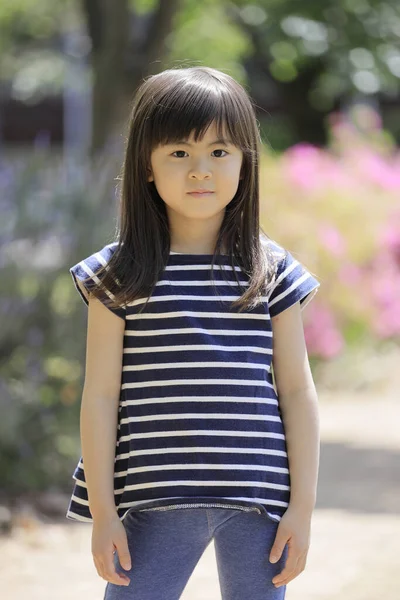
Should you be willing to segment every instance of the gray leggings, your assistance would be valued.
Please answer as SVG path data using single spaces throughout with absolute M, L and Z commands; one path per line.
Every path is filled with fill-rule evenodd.
M 107 582 L 104 600 L 178 600 L 203 553 L 213 539 L 222 600 L 284 600 L 287 585 L 276 588 L 271 579 L 283 570 L 286 562 L 288 547 L 286 546 L 279 561 L 275 564 L 269 563 L 269 554 L 275 539 L 278 524 L 266 515 L 251 511 L 247 512 L 237 509 L 213 508 L 200 507 L 157 511 L 130 511 L 122 522 L 126 530 L 132 565 L 131 571 L 126 571 L 120 566 L 117 551 L 114 555 L 114 563 L 117 571 L 126 573 L 130 579 L 130 586 L 121 586 Z

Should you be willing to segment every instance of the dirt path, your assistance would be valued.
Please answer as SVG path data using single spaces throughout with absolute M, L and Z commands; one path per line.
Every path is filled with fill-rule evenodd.
M 289 584 L 286 597 L 291 600 L 370 600 L 396 598 L 400 587 L 399 555 L 400 551 L 400 438 L 398 426 L 400 422 L 400 403 L 395 394 L 345 395 L 341 392 L 339 401 L 336 395 L 320 394 L 321 440 L 321 457 L 318 499 L 312 522 L 312 536 L 306 569 L 300 576 Z M 20 526 L 15 528 L 10 536 L 1 538 L 0 585 L 0 597 L 10 600 L 99 600 L 103 598 L 105 581 L 98 577 L 91 557 L 90 546 L 91 525 L 66 520 L 51 524 L 44 524 L 31 517 L 21 515 Z M 182 596 L 182 600 L 219 600 L 220 596 L 213 544 L 211 544 L 198 564 Z

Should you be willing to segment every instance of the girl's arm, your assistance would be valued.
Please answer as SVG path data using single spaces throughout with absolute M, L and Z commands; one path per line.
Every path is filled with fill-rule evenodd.
M 80 429 L 85 478 L 87 485 L 90 511 L 94 520 L 102 517 L 115 516 L 116 510 L 114 495 L 114 468 L 117 433 L 118 408 L 119 404 L 125 323 L 98 300 L 89 296 L 87 333 L 85 377 L 80 414 Z M 87 298 L 88 293 L 78 281 L 81 289 Z
M 309 363 L 305 341 L 300 303 L 295 304 L 271 318 L 273 333 L 273 373 L 285 430 L 291 483 L 290 506 L 310 516 L 316 500 L 319 463 L 320 439 L 318 405 L 317 395 Z

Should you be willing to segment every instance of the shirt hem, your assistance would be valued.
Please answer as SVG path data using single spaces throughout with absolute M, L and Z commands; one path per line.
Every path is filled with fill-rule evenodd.
M 267 509 L 267 505 L 254 501 L 248 500 L 241 500 L 213 497 L 189 497 L 177 497 L 173 498 L 167 498 L 141 502 L 132 506 L 128 506 L 123 509 L 117 507 L 117 514 L 122 522 L 130 512 L 137 511 L 148 510 L 154 508 L 170 507 L 170 511 L 178 509 L 183 505 L 188 508 L 195 504 L 199 507 L 211 504 L 223 504 L 227 509 L 232 508 L 243 507 L 243 509 L 250 507 L 257 507 L 271 520 L 275 523 L 279 523 L 282 517 L 280 514 L 274 513 Z M 81 522 L 93 523 L 93 518 L 75 510 L 69 508 L 66 514 L 66 518 L 70 520 Z

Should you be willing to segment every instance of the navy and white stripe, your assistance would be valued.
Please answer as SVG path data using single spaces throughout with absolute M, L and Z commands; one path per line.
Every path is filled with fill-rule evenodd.
M 276 276 L 275 280 L 267 295 L 270 316 L 273 317 L 280 313 L 299 301 L 301 310 L 305 308 L 313 298 L 317 292 L 320 284 L 303 265 L 292 256 L 290 252 L 286 250 L 278 265 Z M 270 246 L 275 254 L 281 255 L 283 250 L 282 247 L 271 241 Z
M 300 300 L 302 308 L 313 298 L 320 284 L 294 257 L 275 242 L 267 241 L 281 257 L 275 279 L 262 303 L 254 309 L 239 312 L 230 308 L 230 302 L 242 295 L 227 256 L 221 258 L 228 282 L 224 280 L 218 265 L 213 269 L 218 295 L 214 292 L 211 279 L 211 256 L 172 253 L 144 312 L 137 314 L 145 299 L 138 299 L 121 309 L 111 309 L 125 319 L 124 347 L 114 477 L 115 504 L 121 520 L 131 508 L 159 504 L 222 502 L 226 504 L 262 505 L 273 520 L 279 521 L 287 508 L 290 496 L 290 480 L 284 428 L 270 368 L 272 361 L 272 335 L 271 318 Z M 78 521 L 91 521 L 83 461 L 81 456 L 73 475 L 74 486 L 66 517 Z M 109 258 L 117 244 L 110 244 L 70 269 L 75 282 L 92 273 Z M 248 285 L 248 276 L 236 265 L 235 270 L 243 286 Z
M 85 278 L 91 277 L 84 284 L 85 289 L 90 292 L 100 281 L 96 274 L 102 265 L 108 270 L 107 265 L 117 246 L 117 243 L 113 243 L 106 246 L 100 251 L 95 253 L 69 269 L 73 279 L 75 286 L 86 305 L 88 305 L 88 299 L 83 293 L 77 282 L 78 278 L 82 283 Z M 110 299 L 115 300 L 114 295 L 108 290 L 104 290 L 99 299 L 104 302 L 110 310 L 125 320 L 126 311 L 126 307 L 121 306 L 114 308 L 106 304 Z

